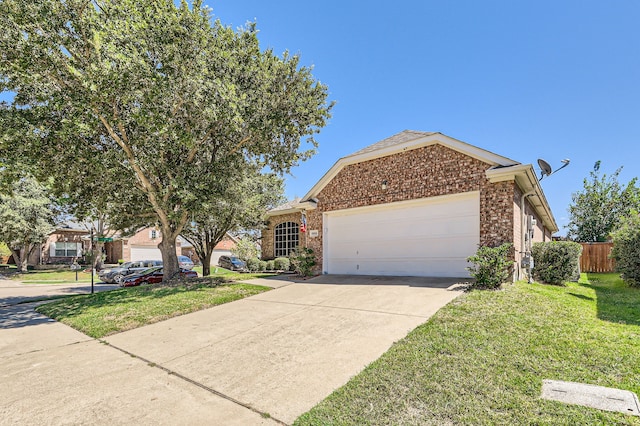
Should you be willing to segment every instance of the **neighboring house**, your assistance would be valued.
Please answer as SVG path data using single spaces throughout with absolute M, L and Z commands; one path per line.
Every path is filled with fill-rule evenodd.
M 558 228 L 531 164 L 525 165 L 439 133 L 404 131 L 340 159 L 303 198 L 267 212 L 268 226 L 262 234 L 262 258 L 267 259 L 287 255 L 295 248 L 300 246 L 312 248 L 318 261 L 318 272 L 332 274 L 386 275 L 468 277 L 466 258 L 475 253 L 479 245 L 498 245 L 505 242 L 512 243 L 515 249 L 515 273 L 519 272 L 526 248 L 524 231 L 529 223 L 533 230 L 533 241 L 549 241 Z
M 224 255 L 231 256 L 231 251 L 236 245 L 238 239 L 231 234 L 227 233 L 223 239 L 215 246 L 211 256 L 210 265 L 218 265 L 219 258 Z M 181 238 L 182 255 L 188 256 L 195 263 L 201 263 L 201 262 L 193 246 L 183 238 Z
M 76 224 L 68 223 L 56 228 L 48 237 L 44 244 L 33 251 L 30 256 L 28 261 L 29 265 L 48 264 L 60 264 L 73 263 L 74 259 L 80 258 L 89 248 L 89 231 Z
M 127 261 L 152 260 L 161 260 L 162 258 L 160 250 L 158 246 L 162 238 L 159 228 L 151 227 L 141 229 L 133 235 L 128 237 L 117 236 L 113 238 L 113 241 L 105 243 L 105 252 L 106 256 L 105 263 L 114 264 L 120 260 Z M 176 255 L 182 255 L 181 242 L 179 238 L 176 242 Z

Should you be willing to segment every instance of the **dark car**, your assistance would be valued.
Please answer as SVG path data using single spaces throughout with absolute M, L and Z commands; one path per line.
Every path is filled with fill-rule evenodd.
M 247 269 L 247 266 L 245 262 L 238 258 L 233 256 L 228 256 L 224 255 L 219 257 L 218 264 L 219 266 L 226 269 L 239 271 L 243 271 Z
M 163 267 L 153 267 L 132 275 L 123 278 L 119 285 L 123 287 L 137 286 L 143 284 L 160 283 L 163 279 Z M 198 277 L 197 272 L 181 268 L 179 273 L 181 277 L 186 278 L 186 277 L 193 278 Z
M 155 266 L 162 266 L 163 262 L 160 260 L 143 260 L 141 261 L 134 261 L 126 262 L 114 268 L 103 269 L 98 272 L 99 279 L 106 283 L 119 283 L 123 277 L 142 271 Z

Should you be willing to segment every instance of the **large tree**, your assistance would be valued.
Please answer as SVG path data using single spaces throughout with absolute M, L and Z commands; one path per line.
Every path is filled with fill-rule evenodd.
M 0 241 L 5 242 L 11 251 L 19 272 L 26 272 L 29 257 L 38 246 L 44 242 L 53 229 L 55 213 L 52 202 L 45 187 L 40 184 L 31 176 L 25 176 L 13 182 L 11 193 L 0 193 Z
M 203 202 L 203 208 L 198 214 L 194 215 L 192 223 L 184 228 L 182 235 L 186 240 L 192 244 L 203 265 L 203 276 L 210 276 L 210 264 L 212 252 L 215 247 L 225 236 L 229 232 L 245 229 L 258 229 L 262 227 L 265 211 L 283 202 L 283 179 L 274 174 L 264 174 L 256 170 L 245 169 L 241 173 L 237 173 L 234 178 L 220 195 Z
M 568 226 L 568 236 L 576 241 L 587 242 L 608 241 L 611 233 L 616 230 L 621 223 L 621 219 L 629 215 L 632 210 L 640 210 L 640 188 L 636 187 L 637 178 L 633 178 L 625 185 L 621 184 L 618 179 L 623 167 L 618 168 L 611 176 L 604 174 L 600 175 L 600 161 L 596 161 L 589 178 L 585 178 L 583 182 L 584 190 L 572 194 L 572 203 L 569 207 L 570 220 Z
M 173 0 L 1 0 L 0 5 L 0 88 L 16 93 L 11 104 L 1 110 L 0 124 L 11 124 L 11 136 L 2 138 L 2 148 L 27 157 L 40 166 L 40 177 L 54 174 L 55 181 L 81 178 L 86 185 L 125 186 L 129 188 L 129 203 L 123 206 L 132 216 L 159 224 L 163 237 L 160 245 L 167 277 L 172 276 L 178 268 L 174 242 L 203 200 L 209 200 L 226 185 L 234 171 L 248 167 L 268 167 L 272 172 L 283 173 L 311 155 L 316 145 L 313 135 L 326 124 L 331 106 L 327 101 L 327 88 L 314 79 L 309 68 L 301 66 L 298 57 L 260 49 L 254 24 L 236 31 L 217 22 L 212 23 L 210 11 L 199 2 L 174 4 Z M 82 179 L 96 167 L 120 171 L 116 182 Z M 311 145 L 301 147 L 303 138 Z M 55 172 L 64 165 L 64 173 Z

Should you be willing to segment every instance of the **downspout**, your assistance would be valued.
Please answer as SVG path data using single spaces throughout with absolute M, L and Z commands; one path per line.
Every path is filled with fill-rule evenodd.
M 520 205 L 521 211 L 521 250 L 520 252 L 521 256 L 520 263 L 518 266 L 519 275 L 518 273 L 518 280 L 523 280 L 523 269 L 522 262 L 526 254 L 525 233 L 526 233 L 525 212 L 525 202 L 526 198 L 536 193 L 535 189 L 521 195 L 521 201 Z M 528 277 L 531 283 L 531 276 Z

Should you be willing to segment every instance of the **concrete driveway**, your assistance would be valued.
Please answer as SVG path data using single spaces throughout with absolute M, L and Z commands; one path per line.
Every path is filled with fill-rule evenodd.
M 384 353 L 391 345 L 460 294 L 453 279 L 323 276 L 301 283 L 258 280 L 280 288 L 249 298 L 104 338 L 107 346 L 55 322 L 21 328 L 25 341 L 13 338 L 10 347 L 2 344 L 4 330 L 0 330 L 0 417 L 12 423 L 98 423 L 189 424 L 289 424 Z M 57 342 L 27 343 L 43 333 L 61 336 Z M 25 352 L 11 349 L 25 344 Z M 31 333 L 25 330 L 39 328 L 44 331 Z

